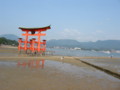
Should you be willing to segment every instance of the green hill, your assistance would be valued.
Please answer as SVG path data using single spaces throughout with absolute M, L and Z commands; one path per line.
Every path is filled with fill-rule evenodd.
M 19 37 L 13 34 L 2 34 L 4 35 L 0 35 L 0 37 L 3 37 L 7 39 L 18 41 L 18 39 Z
M 0 45 L 8 45 L 17 46 L 18 44 L 18 42 L 14 40 L 7 39 L 3 37 L 1 37 L 0 40 Z

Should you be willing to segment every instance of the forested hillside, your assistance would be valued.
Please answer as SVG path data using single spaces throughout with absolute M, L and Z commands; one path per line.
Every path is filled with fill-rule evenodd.
M 14 40 L 7 39 L 3 37 L 0 37 L 0 45 L 8 45 L 17 46 L 18 44 L 18 42 Z

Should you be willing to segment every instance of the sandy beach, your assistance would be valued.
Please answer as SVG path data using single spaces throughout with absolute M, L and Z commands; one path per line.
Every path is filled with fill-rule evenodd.
M 85 64 L 80 61 L 75 59 L 75 58 L 80 59 L 97 58 L 95 59 L 100 58 L 100 57 L 73 57 L 65 56 L 64 59 L 61 59 L 61 56 L 36 56 L 18 55 L 18 53 L 17 48 L 9 48 L 4 47 L 0 48 L 0 72 L 1 70 L 0 77 L 0 90 L 97 90 L 95 89 L 102 90 L 119 90 L 120 88 L 120 79 L 114 77 L 105 73 L 90 66 Z M 29 63 L 27 62 L 32 61 L 34 62 L 34 64 L 38 61 L 42 62 L 40 61 L 44 60 L 45 61 L 44 66 L 43 68 L 39 67 L 40 68 L 34 68 L 36 67 L 31 68 L 27 63 L 26 66 L 22 67 L 23 66 L 18 66 L 18 62 L 22 63 L 24 62 Z M 109 57 L 101 57 L 102 58 L 100 59 L 105 59 Z M 118 58 L 113 58 L 116 59 L 120 59 Z

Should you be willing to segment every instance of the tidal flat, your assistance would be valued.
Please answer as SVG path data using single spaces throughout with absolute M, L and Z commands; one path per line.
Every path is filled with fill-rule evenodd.
M 102 90 L 119 90 L 120 88 L 120 79 L 114 77 L 105 73 L 90 66 L 85 64 L 80 61 L 75 59 L 76 58 L 80 59 L 87 58 L 89 58 L 87 57 L 73 57 L 65 56 L 64 59 L 61 60 L 61 56 L 40 56 L 42 57 L 31 56 L 17 55 L 17 51 L 15 48 L 11 48 L 7 49 L 6 48 L 2 48 L 3 51 L 0 51 L 0 53 L 4 52 L 4 55 L 0 55 L 0 90 L 97 90 L 95 89 Z M 11 55 L 9 54 L 10 52 L 11 54 Z M 92 57 L 88 57 L 90 58 L 92 58 Z

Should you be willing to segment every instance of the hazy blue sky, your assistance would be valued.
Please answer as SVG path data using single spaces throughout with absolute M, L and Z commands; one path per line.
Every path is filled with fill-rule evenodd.
M 47 34 L 46 39 L 74 39 L 80 41 L 91 41 L 102 40 L 115 39 L 120 40 L 120 0 L 0 0 L 0 34 L 14 34 L 20 36 L 22 32 L 17 28 L 20 27 L 37 27 L 46 26 L 51 24 L 51 30 L 47 31 Z

